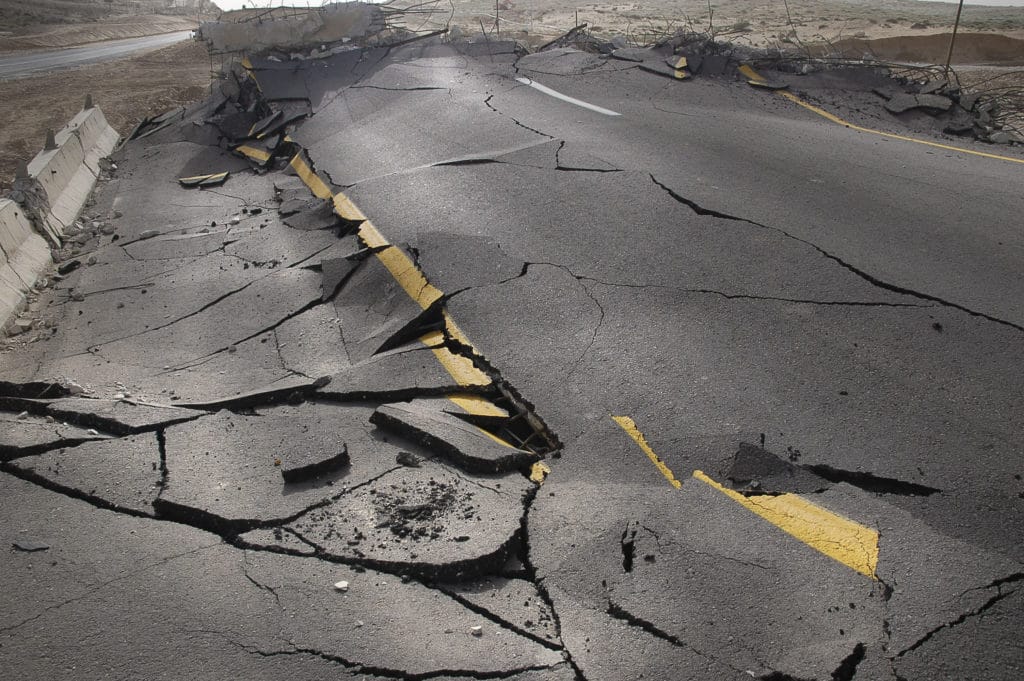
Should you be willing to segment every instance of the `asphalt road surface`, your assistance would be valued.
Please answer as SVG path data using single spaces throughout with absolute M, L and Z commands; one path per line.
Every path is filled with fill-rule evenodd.
M 0 570 L 0 661 L 26 678 L 504 678 L 528 681 L 655 679 L 1017 679 L 1021 673 L 1024 392 L 1024 243 L 1021 151 L 921 133 L 926 118 L 894 118 L 860 96 L 878 84 L 862 73 L 800 77 L 777 74 L 800 97 L 862 127 L 845 127 L 771 90 L 751 87 L 727 61 L 683 81 L 661 68 L 563 50 L 520 58 L 507 43 L 417 44 L 301 62 L 253 61 L 254 85 L 147 123 L 116 157 L 81 230 L 60 252 L 62 272 L 37 300 L 37 322 L 0 356 L 4 523 L 11 548 Z M 201 189 L 175 181 L 226 172 Z
M 0 79 L 10 79 L 87 64 L 111 60 L 141 51 L 157 49 L 188 39 L 192 31 L 179 31 L 177 32 L 126 39 L 105 41 L 84 46 L 54 50 L 17 52 L 0 55 Z

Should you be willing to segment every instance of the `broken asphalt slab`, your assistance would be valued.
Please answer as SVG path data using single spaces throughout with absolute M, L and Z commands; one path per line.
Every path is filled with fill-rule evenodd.
M 176 670 L 193 678 L 221 678 L 237 673 L 253 679 L 354 679 L 381 674 L 511 676 L 517 672 L 560 665 L 561 655 L 489 621 L 440 592 L 384 574 L 304 558 L 240 551 L 201 530 L 104 511 L 8 477 L 0 481 L 4 498 L 11 502 L 7 516 L 18 536 L 43 537 L 51 549 L 40 554 L 10 552 L 0 573 L 5 657 L 22 660 L 20 670 L 30 678 L 72 679 L 95 678 L 107 672 L 112 659 L 135 675 L 156 678 L 164 673 L 169 658 L 180 658 Z M 341 595 L 331 586 L 341 579 L 353 585 Z M 416 640 L 433 652 L 426 656 L 407 642 Z M 82 630 L 90 631 L 90 646 L 80 646 Z M 77 660 L 73 671 L 60 661 L 72 656 Z M 119 547 L 117 551 L 96 552 L 96 545 Z M 482 636 L 472 636 L 473 626 L 485 628 Z M 161 612 L 176 612 L 175 617 L 153 617 Z M 424 619 L 444 626 L 422 627 Z
M 539 455 L 519 449 L 497 440 L 484 431 L 449 413 L 439 410 L 434 406 L 414 403 L 396 403 L 379 406 L 370 419 L 372 423 L 412 441 L 416 442 L 443 457 L 466 472 L 477 473 L 506 473 L 517 470 L 524 470 L 540 459 Z
M 315 508 L 284 527 L 310 544 L 322 555 L 348 563 L 360 563 L 393 572 L 418 575 L 430 579 L 457 580 L 494 571 L 520 549 L 520 531 L 526 503 L 536 489 L 533 483 L 521 475 L 481 478 L 464 476 L 435 462 L 423 461 L 416 467 L 399 467 L 366 486 L 340 496 L 329 504 Z

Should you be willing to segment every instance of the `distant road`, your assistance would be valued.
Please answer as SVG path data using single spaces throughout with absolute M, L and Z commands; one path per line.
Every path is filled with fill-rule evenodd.
M 11 53 L 0 56 L 0 79 L 6 80 L 64 68 L 114 59 L 136 52 L 155 49 L 186 40 L 192 32 L 187 30 L 164 34 L 100 42 L 79 47 L 54 50 Z

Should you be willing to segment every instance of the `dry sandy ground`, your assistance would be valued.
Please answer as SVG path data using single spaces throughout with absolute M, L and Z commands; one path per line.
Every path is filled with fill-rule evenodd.
M 604 35 L 622 34 L 642 44 L 681 27 L 702 31 L 713 29 L 715 33 L 757 46 L 795 42 L 836 41 L 845 38 L 877 38 L 947 32 L 957 12 L 954 4 L 911 0 L 710 0 L 697 0 L 649 0 L 627 3 L 571 3 L 564 0 L 497 0 L 502 32 L 532 41 L 533 36 L 554 36 L 574 26 L 577 20 Z M 966 6 L 961 22 L 962 30 L 989 32 L 1024 38 L 1024 8 Z M 481 22 L 489 29 L 493 29 L 496 0 L 437 0 L 435 21 L 444 21 L 454 11 L 454 22 L 464 29 L 479 31 Z M 422 0 L 399 0 L 409 4 L 422 4 Z M 410 17 L 409 23 L 415 25 L 421 18 Z
M 30 160 L 42 147 L 47 129 L 60 129 L 82 107 L 86 94 L 90 93 L 113 127 L 124 136 L 144 117 L 205 97 L 211 82 L 211 62 L 204 45 L 187 41 L 170 47 L 123 59 L 35 77 L 0 82 L 0 180 L 0 193 L 8 188 L 18 162 Z

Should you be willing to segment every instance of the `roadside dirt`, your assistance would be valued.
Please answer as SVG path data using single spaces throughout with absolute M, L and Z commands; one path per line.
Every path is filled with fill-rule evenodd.
M 57 72 L 41 76 L 0 82 L 0 119 L 5 123 L 0 128 L 0 194 L 9 189 L 17 164 L 31 159 L 42 147 L 47 129 L 59 129 L 79 111 L 87 94 L 92 94 L 94 101 L 103 111 L 110 124 L 124 136 L 144 117 L 201 99 L 208 93 L 211 81 L 211 60 L 204 45 L 187 41 L 177 45 L 124 59 Z
M 40 49 L 53 49 L 80 45 L 100 41 L 130 38 L 194 29 L 199 25 L 194 18 L 176 16 L 156 15 L 136 16 L 116 17 L 110 21 L 40 26 L 36 31 L 26 35 L 0 35 L 0 52 Z

